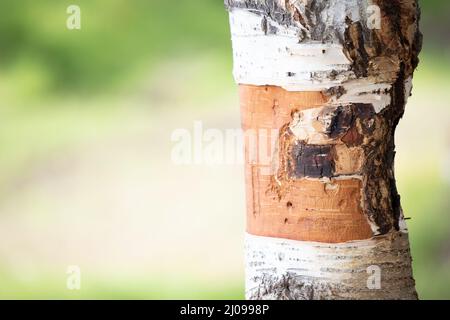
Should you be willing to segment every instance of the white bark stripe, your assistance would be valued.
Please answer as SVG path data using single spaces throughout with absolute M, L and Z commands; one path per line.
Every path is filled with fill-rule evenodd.
M 326 44 L 319 42 L 307 42 L 299 43 L 297 30 L 285 26 L 277 25 L 277 34 L 266 34 L 261 27 L 265 18 L 261 15 L 239 9 L 233 9 L 230 13 L 230 20 L 234 57 L 234 75 L 237 83 L 260 85 L 276 85 L 291 91 L 321 90 L 340 85 L 352 76 L 351 63 L 344 54 L 343 46 L 337 44 Z M 333 77 L 332 74 L 339 74 Z
M 332 299 L 417 299 L 412 276 L 408 234 L 400 232 L 396 232 L 384 236 L 366 240 L 335 244 L 295 241 L 283 239 L 246 235 L 246 299 Z M 379 289 L 371 287 L 373 277 L 368 268 L 374 266 L 381 271 L 381 280 Z
M 391 104 L 391 94 L 392 84 L 384 83 L 374 83 L 373 79 L 366 78 L 362 78 L 357 80 L 352 80 L 342 85 L 345 93 L 339 97 L 334 96 L 329 103 L 329 105 L 343 105 L 355 103 L 373 104 L 376 113 L 379 113 Z

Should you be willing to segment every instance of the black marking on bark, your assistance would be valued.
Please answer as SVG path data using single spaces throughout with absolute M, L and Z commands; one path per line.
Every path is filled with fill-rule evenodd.
M 298 140 L 292 147 L 290 162 L 288 166 L 289 170 L 288 174 L 292 178 L 301 178 L 306 177 L 315 178 L 332 177 L 334 173 L 334 163 L 332 153 L 332 145 L 309 145 Z
M 333 139 L 343 138 L 341 140 L 349 146 L 356 146 L 362 144 L 363 142 L 364 135 L 372 134 L 375 128 L 374 123 L 374 118 L 376 114 L 373 105 L 359 103 L 345 106 L 341 106 L 336 109 L 329 127 L 327 131 L 330 138 Z
M 340 137 L 349 130 L 354 122 L 354 116 L 351 107 L 340 106 L 336 109 L 333 117 L 329 127 L 327 130 L 328 132 L 328 136 L 333 139 L 336 139 Z

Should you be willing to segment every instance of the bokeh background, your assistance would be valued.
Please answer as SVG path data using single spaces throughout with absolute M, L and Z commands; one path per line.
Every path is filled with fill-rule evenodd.
M 68 1 L 36 0 L 0 0 L 0 298 L 193 298 L 243 299 L 243 261 L 244 197 L 243 168 L 238 165 L 205 165 L 177 166 L 171 160 L 171 133 L 178 128 L 193 130 L 194 120 L 202 120 L 204 128 L 240 128 L 237 92 L 231 75 L 232 61 L 227 15 L 221 0 L 74 0 Z M 450 19 L 450 2 L 445 0 L 426 0 L 422 2 L 425 40 L 420 66 L 414 80 L 415 88 L 397 134 L 396 171 L 405 214 L 408 218 L 418 292 L 423 299 L 450 299 Z M 66 28 L 66 8 L 72 4 L 80 5 L 82 12 L 82 30 L 72 32 Z M 81 290 L 73 291 L 66 289 L 67 268 L 73 264 L 81 268 Z

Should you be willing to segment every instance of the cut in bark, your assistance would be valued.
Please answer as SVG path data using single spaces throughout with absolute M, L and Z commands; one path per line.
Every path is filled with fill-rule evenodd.
M 247 225 L 246 251 L 247 263 L 246 292 L 248 299 L 416 299 L 407 231 L 394 176 L 394 133 L 412 89 L 412 75 L 417 66 L 422 39 L 419 26 L 420 11 L 416 0 L 226 0 L 225 4 L 229 12 L 234 56 L 234 76 L 240 87 L 242 126 L 245 131 L 256 132 L 258 144 L 246 141 Z M 375 287 L 368 285 L 373 267 L 379 268 L 381 284 Z M 271 144 L 269 162 L 260 152 L 265 143 Z

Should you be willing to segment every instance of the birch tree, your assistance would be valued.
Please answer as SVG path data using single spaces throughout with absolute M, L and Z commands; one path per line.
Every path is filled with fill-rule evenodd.
M 413 72 L 417 66 L 422 39 L 419 27 L 420 13 L 417 0 L 225 0 L 229 12 L 232 37 L 235 79 L 239 85 L 243 130 L 256 132 L 256 139 L 246 139 L 247 230 L 246 235 L 246 299 L 417 299 L 411 264 L 411 258 L 407 230 L 394 175 L 395 129 L 404 112 L 406 102 L 411 93 Z

